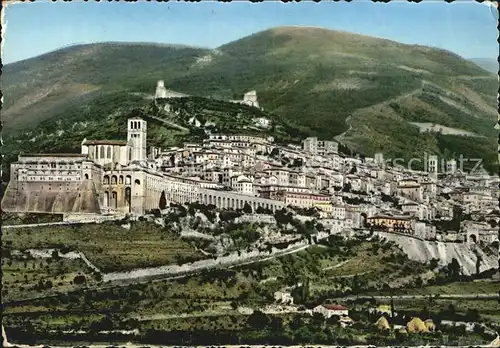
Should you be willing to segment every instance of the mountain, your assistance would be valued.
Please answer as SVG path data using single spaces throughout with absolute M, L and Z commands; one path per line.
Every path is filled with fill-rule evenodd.
M 5 66 L 3 77 L 5 131 L 12 136 L 5 142 L 19 146 L 24 143 L 28 134 L 48 134 L 59 139 L 50 146 L 50 151 L 59 151 L 64 143 L 78 144 L 80 134 L 73 131 L 75 127 L 86 128 L 85 134 L 95 130 L 100 137 L 117 136 L 118 128 L 112 124 L 114 118 L 151 103 L 140 94 L 153 94 L 157 79 L 163 79 L 167 88 L 191 95 L 225 100 L 239 98 L 248 90 L 257 90 L 260 105 L 303 135 L 315 135 L 325 139 L 335 138 L 367 156 L 381 150 L 387 157 L 422 158 L 424 152 L 484 159 L 488 168 L 496 172 L 496 134 L 495 130 L 498 82 L 497 78 L 475 64 L 449 51 L 417 45 L 407 45 L 388 40 L 344 32 L 308 27 L 279 27 L 254 34 L 215 49 L 139 44 L 106 43 L 74 46 Z M 44 141 L 32 140 L 33 147 L 46 150 Z M 168 141 L 182 141 L 182 135 Z
M 473 58 L 469 60 L 471 61 L 482 68 L 492 73 L 497 74 L 498 74 L 499 70 L 499 64 L 497 59 L 485 58 Z

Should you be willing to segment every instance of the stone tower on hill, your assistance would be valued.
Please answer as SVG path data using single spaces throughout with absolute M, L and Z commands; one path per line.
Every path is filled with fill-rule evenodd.
M 186 94 L 173 91 L 166 88 L 163 80 L 158 80 L 157 83 L 155 94 L 155 100 L 157 99 L 178 98 L 190 96 Z
M 164 85 L 164 81 L 163 80 L 159 80 L 157 83 L 156 91 L 155 95 L 155 99 L 167 98 L 167 91 Z

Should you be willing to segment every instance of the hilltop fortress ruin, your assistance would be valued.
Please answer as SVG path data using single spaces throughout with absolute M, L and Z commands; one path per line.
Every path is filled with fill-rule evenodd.
M 155 93 L 155 100 L 160 99 L 176 98 L 189 97 L 190 95 L 178 92 L 173 91 L 166 88 L 163 80 L 158 80 Z M 243 99 L 241 100 L 230 100 L 229 102 L 247 105 L 261 109 L 258 102 L 257 93 L 254 89 L 244 94 Z
M 261 107 L 259 105 L 257 97 L 257 93 L 254 89 L 253 91 L 250 91 L 244 94 L 243 100 L 230 100 L 230 102 L 235 103 L 243 104 L 261 109 Z
M 155 94 L 155 99 L 179 98 L 184 97 L 188 97 L 189 95 L 182 93 L 173 91 L 166 89 L 165 85 L 163 80 L 158 80 L 157 83 Z

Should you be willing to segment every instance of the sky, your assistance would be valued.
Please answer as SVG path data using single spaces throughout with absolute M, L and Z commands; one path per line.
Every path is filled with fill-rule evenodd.
M 4 19 L 6 26 L 3 30 L 2 59 L 5 64 L 32 57 L 73 44 L 114 41 L 167 43 L 212 48 L 269 28 L 286 25 L 312 26 L 345 31 L 389 39 L 405 43 L 425 45 L 450 50 L 466 58 L 498 58 L 497 13 L 484 4 L 464 0 L 448 3 L 441 1 L 426 1 L 417 4 L 404 1 L 392 1 L 388 3 L 374 3 L 369 1 L 339 2 L 315 2 L 284 3 L 272 1 L 261 3 L 240 2 L 224 3 L 204 1 L 200 3 L 176 2 L 161 3 L 155 2 L 87 2 L 79 1 L 54 3 L 36 0 L 33 4 L 28 2 L 13 4 L 5 8 Z

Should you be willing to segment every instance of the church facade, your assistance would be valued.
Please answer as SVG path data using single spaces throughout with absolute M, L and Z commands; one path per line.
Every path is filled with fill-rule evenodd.
M 109 212 L 126 212 L 141 214 L 148 210 L 158 208 L 162 191 L 169 201 L 183 203 L 197 200 L 199 185 L 195 180 L 167 175 L 156 169 L 155 163 L 147 160 L 147 122 L 139 118 L 128 119 L 127 140 L 82 140 L 81 154 L 20 154 L 17 161 L 11 165 L 11 176 L 2 201 L 2 209 L 7 212 L 16 212 L 81 213 L 97 214 Z

